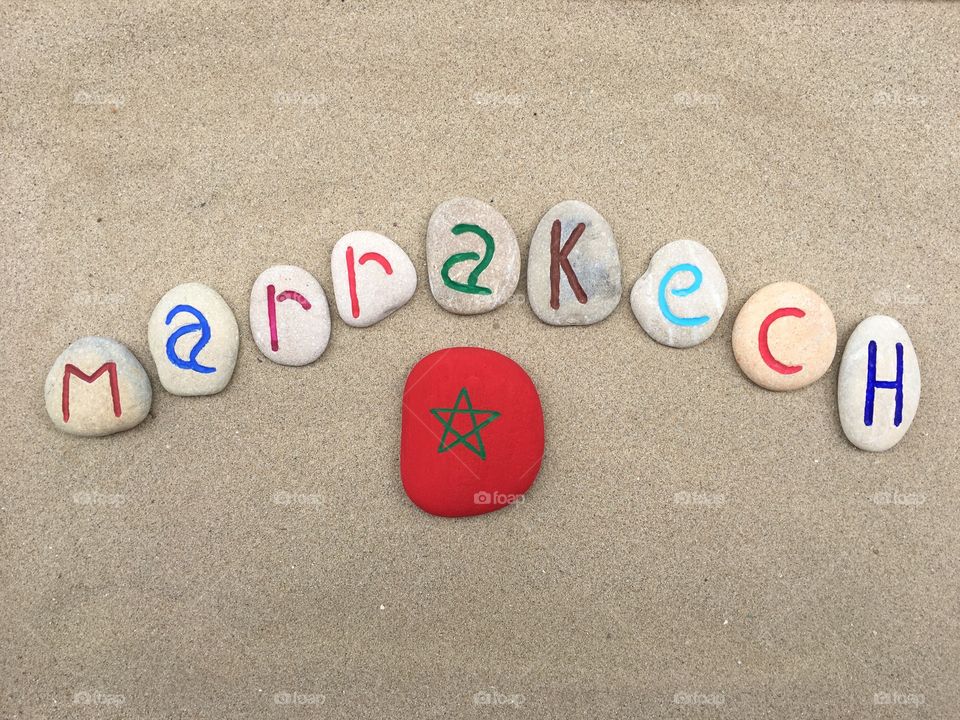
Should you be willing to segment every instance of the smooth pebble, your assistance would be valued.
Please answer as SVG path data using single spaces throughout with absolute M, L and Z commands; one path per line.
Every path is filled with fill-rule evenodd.
M 634 314 L 646 333 L 658 343 L 675 348 L 688 348 L 702 343 L 713 334 L 725 310 L 728 298 L 728 287 L 723 271 L 711 251 L 698 241 L 682 239 L 667 243 L 654 254 L 645 273 L 634 284 L 630 300 Z
M 830 366 L 836 353 L 837 335 L 834 316 L 824 300 L 812 290 L 796 282 L 776 282 L 762 288 L 752 295 L 743 306 L 734 323 L 732 342 L 735 358 L 743 373 L 757 385 L 771 390 L 784 391 L 795 390 L 809 385 L 821 377 Z
M 54 425 L 61 431 L 78 436 L 103 436 L 129 429 L 137 425 L 147 417 L 152 405 L 152 390 L 149 377 L 139 361 L 124 345 L 112 339 L 101 337 L 84 337 L 75 341 L 57 357 L 46 378 L 44 392 L 46 409 Z
M 382 320 L 407 303 L 414 294 L 417 284 L 416 269 L 405 251 L 391 239 L 375 232 L 355 231 L 343 236 L 335 245 L 331 254 L 331 270 L 336 304 L 339 315 L 346 324 L 356 327 L 368 327 Z
M 148 342 L 161 384 L 169 393 L 181 396 L 196 396 L 216 394 L 223 390 L 230 381 L 236 365 L 239 345 L 239 328 L 233 312 L 221 296 L 213 289 L 201 283 L 192 282 L 176 286 L 163 295 L 155 307 L 148 323 Z
M 515 233 L 503 215 L 492 206 L 475 198 L 457 197 L 444 202 L 435 209 L 428 224 L 426 249 L 429 284 L 434 298 L 444 309 L 457 314 L 478 314 L 490 311 L 505 303 L 515 292 L 520 276 L 520 251 Z
M 517 501 L 521 502 L 539 472 L 544 452 L 544 422 L 541 402 L 533 381 L 522 367 L 510 358 L 491 350 L 475 347 L 453 347 L 436 351 L 418 362 L 408 376 L 402 397 L 400 444 L 400 474 L 406 493 L 417 506 L 429 513 L 452 518 L 491 512 Z
M 589 325 L 603 320 L 616 308 L 621 298 L 621 265 L 617 247 L 611 227 L 599 213 L 586 203 L 567 199 L 557 204 L 544 215 L 533 234 L 529 252 L 527 276 L 528 300 L 535 314 L 546 323 L 554 325 Z
M 302 366 L 313 362 L 320 357 L 328 345 L 331 329 L 330 312 L 325 294 L 319 282 L 305 269 L 291 265 L 277 265 L 264 270 L 253 284 L 250 300 L 250 326 L 255 344 L 264 356 L 281 365 Z
M 881 451 L 890 449 L 902 439 L 912 424 L 919 404 L 921 388 L 921 375 L 916 351 L 905 328 L 894 318 L 882 315 L 867 317 L 855 329 L 847 342 L 840 363 L 837 397 L 841 425 L 845 434 L 852 444 L 864 450 Z

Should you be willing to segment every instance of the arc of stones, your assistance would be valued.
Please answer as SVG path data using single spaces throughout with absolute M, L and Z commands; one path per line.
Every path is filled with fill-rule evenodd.
M 543 216 L 531 240 L 527 282 L 530 305 L 539 318 L 554 326 L 597 323 L 615 309 L 621 294 L 620 258 L 610 225 L 588 204 L 569 200 L 557 204 Z M 815 292 L 797 283 L 780 282 L 758 290 L 742 307 L 733 328 L 734 354 L 744 373 L 759 386 L 774 390 L 794 390 L 813 383 L 829 369 L 836 352 L 836 325 L 830 308 Z M 849 340 L 841 362 L 838 402 L 844 434 L 859 448 L 876 451 L 888 450 L 903 438 L 915 416 L 920 396 L 920 371 L 915 348 L 905 330 L 894 318 L 875 316 L 863 321 Z M 519 251 L 514 233 L 500 213 L 479 200 L 455 197 L 435 209 L 428 228 L 427 249 L 430 286 L 439 304 L 454 312 L 469 314 L 489 311 L 509 299 L 519 278 Z M 153 398 L 148 377 L 134 356 L 120 344 L 106 338 L 83 337 L 55 360 L 44 388 L 47 410 L 57 429 L 80 435 L 103 435 L 133 427 L 147 415 Z M 168 291 L 153 310 L 147 336 L 162 385 L 179 396 L 213 394 L 227 386 L 235 366 L 239 339 L 234 314 L 215 290 L 199 283 L 186 283 Z M 710 337 L 726 307 L 727 286 L 721 269 L 708 249 L 693 240 L 678 240 L 659 249 L 631 292 L 631 304 L 640 324 L 654 340 L 673 347 L 690 347 Z M 263 272 L 251 289 L 250 319 L 254 340 L 265 356 L 281 364 L 304 365 L 321 356 L 330 340 L 329 310 L 323 289 L 310 273 L 294 266 L 275 266 Z M 344 322 L 362 327 L 378 321 L 407 302 L 416 288 L 416 272 L 405 252 L 383 235 L 359 232 L 341 237 L 331 259 L 337 305 Z

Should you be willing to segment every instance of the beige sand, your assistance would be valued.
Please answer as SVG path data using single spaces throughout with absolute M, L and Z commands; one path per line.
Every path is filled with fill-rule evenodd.
M 960 7 L 948 4 L 727 7 L 608 2 L 378 4 L 349 1 L 249 8 L 140 2 L 119 6 L 5 3 L 0 10 L 1 198 L 5 291 L 2 298 L 3 440 L 0 515 L 0 716 L 34 718 L 495 717 L 875 717 L 914 712 L 878 703 L 924 701 L 917 717 L 954 717 L 960 703 L 958 605 L 958 344 Z M 335 325 L 327 355 L 306 370 L 276 366 L 260 358 L 245 322 L 250 284 L 270 263 L 301 263 L 330 290 L 329 249 L 347 231 L 366 228 L 395 238 L 423 272 L 425 227 L 435 204 L 460 193 L 492 201 L 513 224 L 524 252 L 541 213 L 563 198 L 581 198 L 602 212 L 618 234 L 626 293 L 661 243 L 689 236 L 710 246 L 728 275 L 729 311 L 710 342 L 685 352 L 659 346 L 643 334 L 625 298 L 609 320 L 590 328 L 551 328 L 535 319 L 522 294 L 492 315 L 460 318 L 439 309 L 423 276 L 412 304 L 371 330 Z M 507 353 L 525 366 L 541 390 L 549 436 L 543 471 L 523 507 L 458 522 L 426 516 L 407 501 L 398 478 L 399 395 L 407 371 L 423 354 L 453 344 L 477 344 Z M 925 394 L 913 429 L 894 451 L 879 456 L 855 450 L 841 434 L 835 405 L 836 363 L 819 383 L 795 394 L 767 393 L 739 373 L 729 343 L 734 314 L 753 290 L 780 278 L 806 283 L 831 303 L 842 344 L 860 318 L 883 311 L 903 321 L 919 350 Z M 192 279 L 221 291 L 241 322 L 241 360 L 231 386 L 214 398 L 176 398 L 157 389 L 152 417 L 134 431 L 97 442 L 54 431 L 43 410 L 42 381 L 56 354 L 81 334 L 110 335 L 129 345 L 156 379 L 147 348 L 146 321 L 163 292 Z

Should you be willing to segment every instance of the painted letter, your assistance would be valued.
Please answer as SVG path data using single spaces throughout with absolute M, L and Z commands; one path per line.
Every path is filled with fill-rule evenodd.
M 686 288 L 672 289 L 671 294 L 678 297 L 683 297 L 689 295 L 698 290 L 702 282 L 702 271 L 694 264 L 684 263 L 671 267 L 661 280 L 658 290 L 658 301 L 660 310 L 667 320 L 676 325 L 689 327 L 701 325 L 709 321 L 709 316 L 683 317 L 677 316 L 671 311 L 667 302 L 666 291 L 669 283 L 675 274 L 682 272 L 690 272 L 694 277 L 693 283 Z
M 480 226 L 462 223 L 454 226 L 450 231 L 455 235 L 466 233 L 472 233 L 480 237 L 485 243 L 485 253 L 481 261 L 480 255 L 474 252 L 464 252 L 451 255 L 444 263 L 441 269 L 441 279 L 447 287 L 457 291 L 469 294 L 490 295 L 493 291 L 489 288 L 478 285 L 479 277 L 492 261 L 495 250 L 495 244 L 494 239 L 490 233 Z M 466 283 L 460 283 L 449 277 L 450 270 L 458 263 L 472 260 L 480 260 L 469 275 Z
M 276 315 L 276 303 L 290 299 L 294 300 L 305 310 L 310 310 L 311 305 L 307 299 L 299 293 L 291 290 L 284 291 L 276 296 L 274 284 L 267 285 L 267 300 L 268 320 L 270 329 L 271 345 L 272 351 L 277 352 L 279 349 Z
M 359 301 L 356 288 L 356 281 L 354 259 L 354 250 L 352 246 L 348 246 L 346 250 L 346 259 L 348 278 L 348 282 L 351 300 L 351 309 L 353 318 L 359 318 L 360 312 Z M 379 253 L 373 252 L 368 252 L 361 256 L 358 263 L 362 265 L 369 261 L 374 261 L 380 264 L 387 276 L 393 274 L 393 269 L 386 257 Z
M 118 418 L 122 414 L 119 390 L 116 362 L 108 362 L 101 365 L 92 375 L 87 375 L 74 365 L 69 363 L 65 365 L 62 386 L 62 412 L 64 423 L 68 422 L 70 417 L 69 398 L 70 377 L 75 376 L 87 383 L 92 383 L 105 372 L 109 374 L 109 378 L 114 414 Z
M 874 419 L 874 410 L 875 392 L 877 388 L 895 390 L 895 401 L 894 426 L 899 427 L 902 421 L 904 396 L 903 380 L 904 366 L 904 349 L 902 343 L 896 343 L 896 353 L 897 363 L 896 380 L 881 381 L 876 379 L 877 343 L 871 339 L 868 345 L 868 352 L 866 390 L 864 409 L 864 424 L 872 427 Z
M 561 249 L 560 243 L 561 237 L 561 222 L 558 218 L 553 224 L 551 230 L 551 247 L 550 278 L 551 294 L 550 305 L 554 310 L 559 309 L 559 294 L 560 272 L 561 266 L 576 298 L 582 304 L 586 304 L 588 300 L 586 293 L 580 285 L 575 272 L 569 263 L 568 256 L 575 246 L 586 228 L 585 223 L 578 223 Z
M 763 360 L 770 368 L 779 373 L 786 375 L 796 373 L 803 369 L 802 365 L 790 366 L 782 363 L 773 356 L 768 346 L 768 331 L 772 323 L 783 317 L 790 316 L 800 318 L 804 317 L 806 313 L 798 308 L 780 308 L 769 314 L 761 324 L 759 331 L 759 351 Z
M 169 337 L 166 344 L 166 354 L 171 363 L 182 369 L 192 370 L 199 373 L 206 374 L 216 372 L 215 368 L 200 364 L 196 359 L 198 354 L 209 342 L 211 335 L 209 324 L 205 317 L 199 310 L 192 306 L 184 304 L 180 304 L 171 309 L 165 320 L 165 324 L 169 325 L 175 316 L 183 312 L 193 315 L 197 319 L 197 323 L 182 326 Z M 201 334 L 199 339 L 190 352 L 189 360 L 184 360 L 176 354 L 176 342 L 184 335 L 198 330 Z

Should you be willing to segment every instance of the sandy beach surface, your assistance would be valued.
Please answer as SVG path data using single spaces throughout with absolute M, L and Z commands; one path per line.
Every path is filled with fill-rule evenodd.
M 960 703 L 960 460 L 958 446 L 960 259 L 960 7 L 948 4 L 670 5 L 624 2 L 448 2 L 401 4 L 347 1 L 300 3 L 4 3 L 0 11 L 0 210 L 5 292 L 0 297 L 0 479 L 0 716 L 7 718 L 414 718 L 418 717 L 775 718 L 956 717 Z M 547 424 L 542 473 L 521 504 L 484 517 L 455 520 L 427 516 L 406 498 L 399 477 L 400 392 L 413 363 L 436 349 L 459 345 L 490 347 L 521 363 L 539 388 Z M 352 229 L 385 233 L 406 249 L 420 274 L 417 292 L 406 307 L 371 329 L 349 328 L 335 316 L 327 353 L 308 368 L 283 367 L 264 360 L 250 337 L 247 302 L 254 278 L 273 263 L 301 264 L 318 278 L 333 303 L 329 252 Z M 526 251 L 544 211 L 566 198 L 585 200 L 612 224 L 623 265 L 624 298 L 609 319 L 585 328 L 553 328 L 536 319 L 525 296 Z M 842 434 L 835 401 L 839 351 L 858 322 L 878 312 L 900 319 L 918 348 L 924 392 L 914 425 L 900 445 L 883 455 L 858 451 Z M 518 293 L 497 312 L 471 317 L 451 315 L 433 301 L 425 276 L 426 223 L 437 204 L 460 194 L 492 202 L 516 230 L 525 264 Z M 838 321 L 838 358 L 819 383 L 782 395 L 757 388 L 738 371 L 729 342 L 735 314 L 754 290 L 777 280 L 801 281 L 824 297 Z M 132 349 L 153 379 L 154 407 L 143 425 L 104 439 L 74 438 L 53 429 L 41 392 L 50 364 L 69 343 L 84 335 L 112 336 Z M 162 294 L 187 280 L 208 283 L 226 299 L 240 322 L 240 356 L 232 384 L 213 398 L 179 398 L 162 391 L 147 346 L 147 320 Z M 687 351 L 659 346 L 642 332 L 625 297 L 657 248 L 684 237 L 710 247 L 726 273 L 731 301 L 713 338 Z

